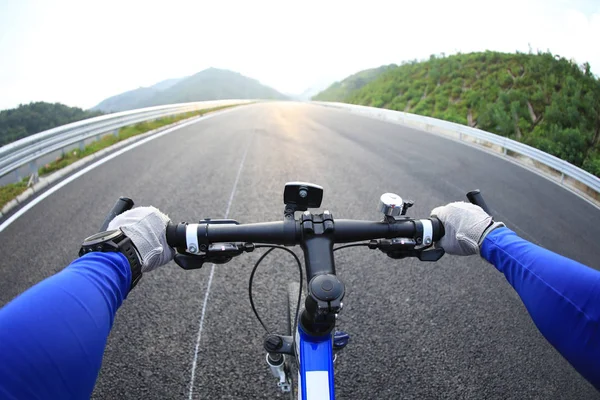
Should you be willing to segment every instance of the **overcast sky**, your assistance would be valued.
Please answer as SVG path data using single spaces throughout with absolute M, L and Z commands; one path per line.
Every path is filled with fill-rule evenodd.
M 107 97 L 142 86 L 148 86 L 164 79 L 189 75 L 211 66 L 238 71 L 286 93 L 299 93 L 316 84 L 337 80 L 362 69 L 405 60 L 427 58 L 430 54 L 478 51 L 487 49 L 511 52 L 543 49 L 582 62 L 589 61 L 595 74 L 600 74 L 600 0 L 591 0 L 413 1 L 294 1 L 210 1 L 52 0 L 0 0 L 0 110 L 32 101 L 59 102 L 88 109 Z

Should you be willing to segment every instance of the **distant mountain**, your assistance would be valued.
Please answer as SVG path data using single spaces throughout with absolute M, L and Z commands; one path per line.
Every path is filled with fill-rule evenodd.
M 315 83 L 306 89 L 302 93 L 293 95 L 294 99 L 302 101 L 309 101 L 315 96 L 329 87 L 334 80 L 333 78 L 328 80 L 324 80 Z
M 24 105 L 20 105 L 16 108 L 0 111 L 0 147 L 9 143 L 36 133 L 66 124 L 88 118 L 94 117 L 103 114 L 99 111 L 93 112 L 85 111 L 76 107 L 71 107 L 58 103 L 34 102 Z
M 334 83 L 326 89 L 319 93 L 314 93 L 312 98 L 313 100 L 328 101 L 338 101 L 345 98 L 353 92 L 361 88 L 378 77 L 386 71 L 398 67 L 394 64 L 386 65 L 375 68 L 364 70 L 349 76 L 342 81 Z
M 176 84 L 181 81 L 187 78 L 188 77 L 185 77 L 181 78 L 173 78 L 164 80 L 157 83 L 151 86 L 150 88 L 157 90 L 155 91 L 160 91 L 168 89 Z
M 273 89 L 262 84 L 256 80 L 247 77 L 232 71 L 213 68 L 209 68 L 185 79 L 179 82 L 168 89 L 157 94 L 153 99 L 154 105 L 207 100 L 232 99 L 286 99 L 286 96 Z
M 288 99 L 286 96 L 271 88 L 262 84 L 256 80 L 232 71 L 214 68 L 210 68 L 185 78 L 164 80 L 148 88 L 140 88 L 105 99 L 92 109 L 107 112 L 112 112 L 159 105 L 197 101 L 228 99 Z
M 125 92 L 108 98 L 102 101 L 97 105 L 91 108 L 92 111 L 114 112 L 145 107 L 148 101 L 161 91 L 151 87 L 140 87 L 140 88 Z
M 311 100 L 311 98 L 325 89 L 324 87 L 318 88 L 311 87 L 306 89 L 305 89 L 302 93 L 294 95 L 294 98 L 301 101 L 306 101 Z

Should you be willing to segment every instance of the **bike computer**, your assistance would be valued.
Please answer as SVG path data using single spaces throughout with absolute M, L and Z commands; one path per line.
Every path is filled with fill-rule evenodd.
M 311 183 L 301 182 L 289 182 L 285 184 L 284 193 L 284 204 L 287 206 L 293 206 L 294 211 L 305 211 L 309 208 L 319 208 L 321 204 L 323 196 L 323 187 Z

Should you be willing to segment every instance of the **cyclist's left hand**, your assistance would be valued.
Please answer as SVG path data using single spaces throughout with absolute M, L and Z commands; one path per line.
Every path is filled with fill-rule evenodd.
M 144 273 L 166 264 L 173 259 L 175 252 L 167 243 L 166 236 L 166 226 L 170 220 L 169 217 L 154 207 L 137 207 L 115 217 L 108 226 L 108 230 L 112 230 L 120 228 L 131 240 L 138 251 L 142 265 L 142 272 Z

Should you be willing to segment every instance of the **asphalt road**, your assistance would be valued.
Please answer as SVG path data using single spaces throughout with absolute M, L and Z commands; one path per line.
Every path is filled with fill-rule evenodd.
M 48 197 L 0 233 L 0 305 L 7 302 L 28 287 L 63 268 L 75 257 L 82 238 L 95 232 L 118 195 L 129 195 L 140 205 L 156 205 L 176 221 L 223 217 L 229 207 L 228 216 L 244 223 L 282 218 L 282 191 L 285 181 L 304 180 L 325 186 L 323 205 L 336 217 L 378 219 L 376 208 L 380 194 L 390 191 L 417 202 L 408 214 L 424 217 L 437 205 L 462 199 L 469 189 L 480 188 L 498 218 L 525 238 L 599 269 L 600 211 L 564 189 L 509 162 L 451 140 L 396 125 L 317 106 L 297 103 L 270 103 L 243 107 L 199 122 L 142 145 L 89 172 Z M 336 361 L 336 386 L 339 399 L 484 399 L 592 399 L 600 396 L 540 335 L 513 289 L 495 268 L 476 257 L 462 258 L 446 256 L 436 264 L 412 260 L 394 261 L 375 251 L 351 249 L 336 254 L 337 272 L 348 288 L 338 326 L 351 334 L 351 342 Z M 97 399 L 190 399 L 190 381 L 201 316 L 211 270 L 210 266 L 189 273 L 172 264 L 146 275 L 118 313 L 94 395 Z M 251 313 L 247 293 L 248 276 L 259 251 L 214 268 L 199 341 L 191 399 L 281 398 L 264 361 L 261 327 Z M 275 330 L 285 327 L 286 283 L 298 275 L 288 256 L 277 255 L 267 260 L 255 279 L 256 300 L 267 324 Z

